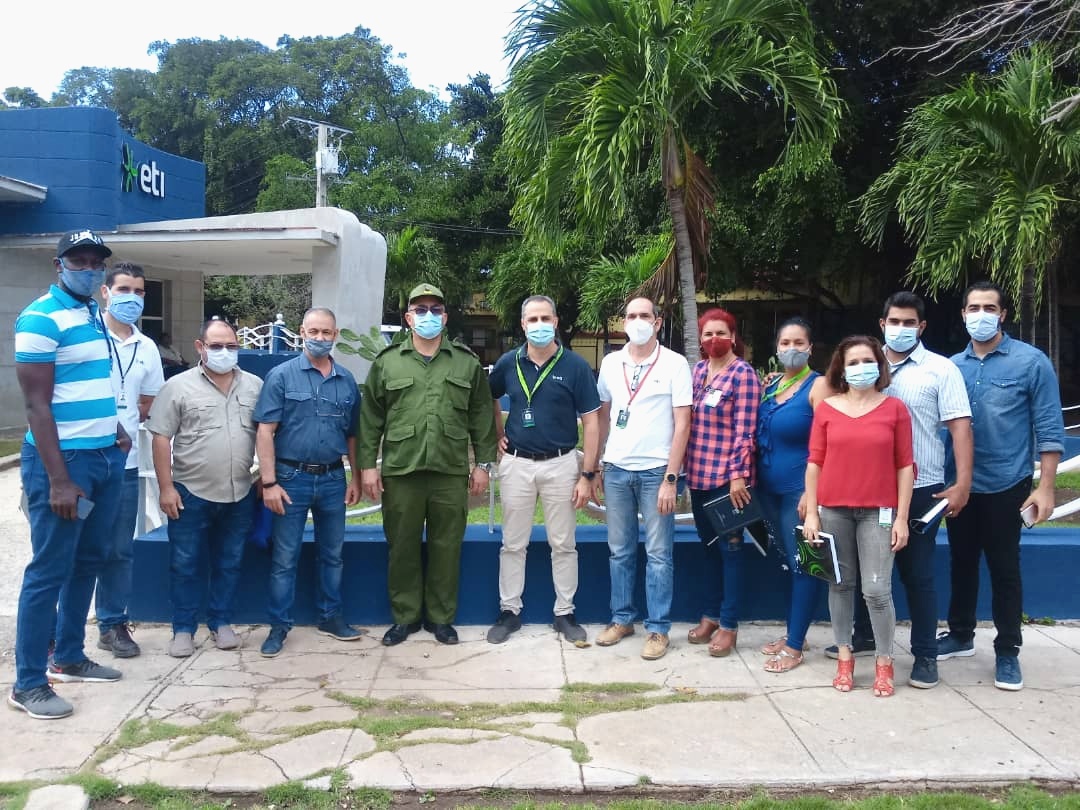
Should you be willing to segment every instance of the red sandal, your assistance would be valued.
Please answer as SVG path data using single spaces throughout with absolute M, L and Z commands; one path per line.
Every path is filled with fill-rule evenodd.
M 840 659 L 837 662 L 837 673 L 833 681 L 834 688 L 842 692 L 850 692 L 854 684 L 854 657 L 846 660 Z
M 894 672 L 892 660 L 887 663 L 883 664 L 879 662 L 875 664 L 875 677 L 873 685 L 873 692 L 875 696 L 882 697 L 889 697 L 894 695 Z

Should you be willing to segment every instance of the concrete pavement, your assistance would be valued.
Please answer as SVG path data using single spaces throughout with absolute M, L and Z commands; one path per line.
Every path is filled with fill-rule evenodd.
M 165 626 L 140 626 L 135 633 L 144 655 L 119 663 L 93 647 L 97 629 L 88 627 L 88 654 L 125 671 L 116 684 L 60 684 L 57 690 L 77 706 L 73 718 L 39 722 L 6 707 L 1 710 L 7 744 L 0 751 L 0 780 L 52 780 L 83 769 L 129 784 L 150 781 L 169 786 L 233 792 L 259 791 L 292 779 L 328 785 L 327 772 L 341 769 L 353 785 L 411 791 L 492 788 L 592 791 L 636 786 L 765 787 L 879 785 L 985 785 L 1032 779 L 1075 785 L 1080 779 L 1080 624 L 1025 627 L 1024 691 L 1009 694 L 993 688 L 992 629 L 979 629 L 976 657 L 941 663 L 942 685 L 928 692 L 908 688 L 907 628 L 898 629 L 897 694 L 891 700 L 872 697 L 872 659 L 857 660 L 855 692 L 841 695 L 830 687 L 835 665 L 820 652 L 831 642 L 827 625 L 812 627 L 806 664 L 783 676 L 764 673 L 758 647 L 781 631 L 776 625 L 744 625 L 734 656 L 712 659 L 703 647 L 686 644 L 687 624 L 674 627 L 672 650 L 654 663 L 641 660 L 642 631 L 612 648 L 576 648 L 561 641 L 548 626 L 528 625 L 501 646 L 486 644 L 484 627 L 459 627 L 462 644 L 445 648 L 423 631 L 394 649 L 381 647 L 382 626 L 355 643 L 337 642 L 304 627 L 293 631 L 280 658 L 264 659 L 257 652 L 267 628 L 243 626 L 244 648 L 219 652 L 201 630 L 195 656 L 178 661 L 164 654 L 170 633 Z M 0 683 L 7 690 L 14 676 L 10 642 L 28 530 L 17 508 L 17 471 L 0 472 L 0 557 L 10 574 L 0 585 Z

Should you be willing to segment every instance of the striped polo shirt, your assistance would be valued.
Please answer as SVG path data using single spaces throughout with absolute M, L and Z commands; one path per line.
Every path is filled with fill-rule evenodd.
M 111 446 L 116 442 L 117 412 L 111 382 L 111 356 L 96 302 L 81 302 L 56 285 L 51 285 L 49 291 L 25 308 L 16 321 L 15 363 L 55 363 L 52 411 L 57 427 L 60 450 L 94 449 Z M 33 435 L 28 431 L 25 438 L 33 445 Z
M 906 404 L 912 418 L 914 455 L 917 471 L 916 487 L 944 484 L 945 446 L 942 434 L 943 424 L 953 419 L 971 417 L 971 410 L 963 378 L 958 369 L 948 358 L 930 351 L 920 341 L 910 355 L 898 364 L 890 364 L 891 384 L 884 392 L 898 398 Z

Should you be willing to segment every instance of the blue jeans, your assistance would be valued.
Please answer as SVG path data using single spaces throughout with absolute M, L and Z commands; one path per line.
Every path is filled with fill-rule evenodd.
M 138 511 L 139 489 L 139 471 L 137 467 L 125 469 L 120 486 L 120 498 L 111 535 L 111 545 L 107 559 L 98 575 L 95 597 L 95 606 L 99 629 L 103 633 L 118 625 L 128 624 L 129 620 L 126 610 L 132 589 L 133 543 Z
M 755 491 L 775 542 L 779 543 L 784 550 L 788 568 L 791 575 L 791 587 L 787 615 L 787 645 L 794 650 L 803 650 L 806 633 L 827 587 L 824 581 L 802 572 L 796 563 L 794 528 L 800 524 L 797 508 L 802 491 L 783 493 L 772 493 L 757 487 Z
M 276 464 L 276 478 L 291 500 L 285 507 L 285 515 L 273 515 L 272 556 L 268 609 L 271 626 L 289 629 L 293 626 L 291 611 L 294 603 L 296 574 L 307 516 L 310 509 L 314 524 L 314 536 L 318 551 L 318 590 L 316 603 L 321 622 L 341 614 L 342 547 L 344 542 L 346 475 L 343 469 L 333 470 L 321 475 L 313 475 L 282 464 Z
M 23 691 L 45 684 L 49 642 L 56 634 L 55 661 L 62 664 L 78 663 L 86 658 L 84 650 L 85 625 L 96 578 L 107 556 L 120 493 L 120 484 L 126 458 L 119 448 L 62 451 L 69 477 L 96 506 L 85 520 L 63 520 L 51 508 L 49 479 L 36 447 L 24 442 L 21 454 L 21 477 L 28 504 L 32 557 L 24 572 L 19 601 L 16 629 L 16 690 Z
M 604 489 L 610 560 L 612 622 L 632 626 L 637 616 L 633 601 L 637 564 L 637 547 L 640 530 L 638 518 L 639 511 L 644 525 L 646 561 L 646 604 L 648 617 L 644 623 L 646 631 L 667 634 L 670 630 L 670 616 L 674 584 L 673 548 L 675 523 L 674 514 L 660 515 L 656 499 L 667 468 L 662 467 L 641 471 L 626 470 L 611 464 L 604 464 Z
M 713 585 L 712 594 L 703 611 L 703 617 L 719 623 L 722 628 L 729 630 L 737 630 L 741 603 L 743 556 L 744 545 L 742 534 L 735 538 L 721 537 L 710 543 L 715 536 L 711 523 L 703 508 L 704 503 L 728 492 L 726 484 L 721 487 L 707 490 L 690 490 L 692 508 L 696 527 L 705 549 L 706 581 Z
M 205 587 L 205 581 L 200 566 L 200 558 L 208 556 L 209 582 L 207 624 L 211 632 L 230 622 L 231 609 L 239 579 L 246 538 L 254 516 L 255 491 L 251 489 L 243 499 L 234 503 L 217 503 L 199 498 L 180 483 L 174 483 L 184 506 L 177 520 L 170 520 L 167 527 L 170 546 L 170 588 L 173 611 L 173 633 L 194 633 L 198 625 L 198 613 Z

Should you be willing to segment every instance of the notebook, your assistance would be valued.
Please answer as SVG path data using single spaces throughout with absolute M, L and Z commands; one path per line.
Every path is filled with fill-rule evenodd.
M 749 524 L 746 528 L 744 536 L 758 551 L 763 556 L 768 556 L 768 552 L 771 544 L 771 540 L 766 522 L 761 521 Z
M 826 532 L 818 532 L 819 543 L 812 543 L 803 537 L 803 525 L 797 525 L 794 530 L 796 547 L 796 557 L 799 568 L 802 572 L 819 578 L 831 584 L 840 584 L 842 580 L 837 556 L 834 536 Z
M 757 500 L 754 496 L 752 487 L 748 487 L 747 492 L 750 496 L 750 502 L 741 510 L 732 504 L 729 492 L 703 503 L 703 509 L 709 520 L 715 535 L 713 539 L 705 545 L 710 545 L 718 539 L 740 535 L 743 529 L 764 519 Z

